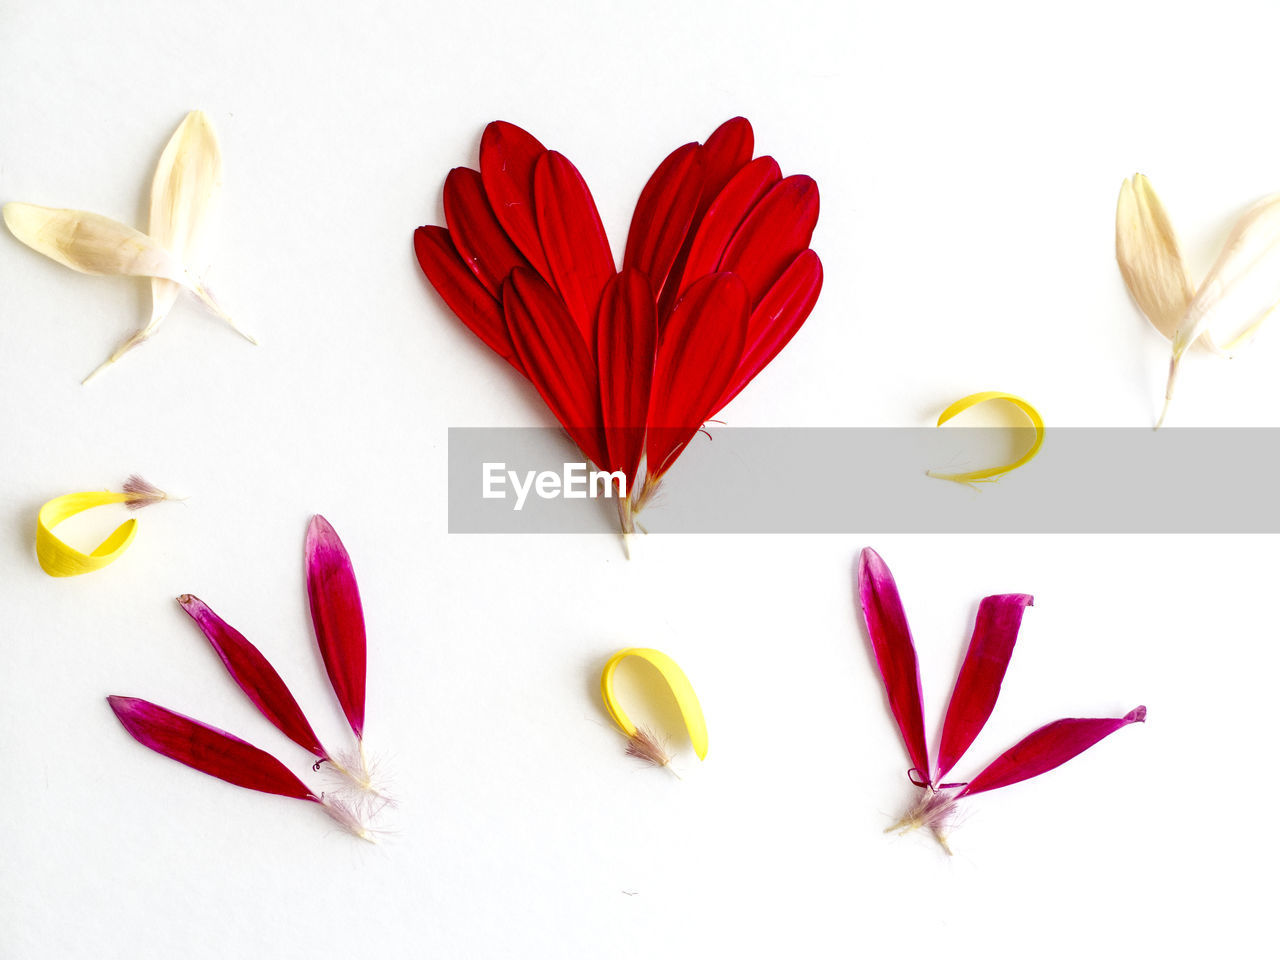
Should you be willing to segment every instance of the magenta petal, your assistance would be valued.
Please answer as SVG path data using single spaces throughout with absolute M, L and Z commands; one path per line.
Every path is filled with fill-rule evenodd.
M 1015 644 L 1025 608 L 1033 603 L 1033 597 L 1023 594 L 1009 594 L 986 597 L 981 602 L 969 647 L 957 679 L 943 725 L 935 780 L 939 780 L 954 767 L 985 725 L 996 703 L 1004 676 Z
M 929 765 L 924 728 L 918 662 L 906 617 L 893 576 L 881 557 L 872 548 L 865 548 L 860 555 L 858 578 L 861 604 L 877 663 L 884 682 L 891 710 L 897 722 L 915 772 L 920 781 L 928 781 Z
M 333 689 L 356 739 L 362 739 L 365 712 L 366 662 L 366 634 L 360 597 L 351 561 L 337 533 L 325 518 L 317 514 L 312 519 L 307 532 L 305 548 L 308 593 L 313 623 L 320 651 Z
M 962 789 L 956 797 L 971 795 L 1002 787 L 1040 775 L 1063 764 L 1118 730 L 1132 723 L 1146 721 L 1146 706 L 1139 706 L 1121 718 L 1068 718 L 1055 721 L 1039 728 L 1000 756 Z
M 319 802 L 319 798 L 281 763 L 269 754 L 228 733 L 141 699 L 109 695 L 108 701 L 117 718 L 135 740 L 154 751 L 202 772 L 238 786 L 280 796 Z
M 269 721 L 294 742 L 319 758 L 328 759 L 327 754 L 295 699 L 278 673 L 256 647 L 195 596 L 186 594 L 176 599 L 184 610 L 198 625 L 235 682 Z

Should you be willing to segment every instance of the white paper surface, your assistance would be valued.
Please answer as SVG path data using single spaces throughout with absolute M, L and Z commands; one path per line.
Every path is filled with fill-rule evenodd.
M 1151 715 L 1049 776 L 972 800 L 948 861 L 927 838 L 882 835 L 911 797 L 904 757 L 853 602 L 858 536 L 647 538 L 628 563 L 611 537 L 449 537 L 445 527 L 446 428 L 550 424 L 538 397 L 447 313 L 413 262 L 412 228 L 443 221 L 439 191 L 450 167 L 474 164 L 483 124 L 500 117 L 523 125 L 582 169 L 620 254 L 635 195 L 664 155 L 738 113 L 754 122 L 759 149 L 821 184 L 823 211 L 813 245 L 827 268 L 821 303 L 794 343 L 724 414 L 730 424 L 760 426 L 927 425 L 949 401 L 981 389 L 1027 396 L 1053 425 L 1147 425 L 1159 411 L 1168 348 L 1131 306 L 1113 261 L 1114 195 L 1135 168 L 1153 177 L 1201 274 L 1241 209 L 1280 186 L 1272 4 L 1224 4 L 1185 13 L 1163 4 L 574 3 L 114 4 L 5 0 L 0 18 L 0 199 L 85 208 L 143 225 L 154 161 L 186 109 L 206 109 L 220 132 L 226 159 L 225 210 L 212 283 L 262 346 L 254 348 L 185 299 L 157 337 L 86 390 L 78 382 L 148 315 L 147 283 L 77 276 L 0 235 L 0 436 L 6 456 L 0 525 L 0 770 L 0 956 L 7 958 L 879 956 L 932 949 L 949 957 L 1241 955 L 1261 945 L 1277 844 L 1264 807 L 1274 792 L 1275 540 L 1244 537 L 878 537 L 874 544 L 895 570 L 916 635 L 933 738 L 983 594 L 1034 593 L 999 707 L 957 774 L 967 776 L 1034 727 L 1061 716 L 1118 715 L 1143 702 Z M 312 781 L 307 758 L 245 702 L 172 598 L 193 591 L 258 644 L 284 676 L 327 744 L 346 731 L 314 647 L 302 580 L 302 535 L 314 511 L 333 521 L 354 558 L 370 630 L 367 742 L 385 761 L 400 802 L 393 835 L 375 849 L 344 836 L 307 805 L 237 790 L 143 750 L 118 728 L 103 699 L 109 692 L 146 697 L 251 739 Z M 656 645 L 681 663 L 702 699 L 711 737 L 704 765 L 682 753 L 683 781 L 635 765 L 598 704 L 599 667 L 623 645 Z M 52 495 L 116 485 L 133 471 L 190 501 L 148 509 L 130 552 L 107 571 L 67 582 L 46 578 L 33 561 L 34 514 Z M 1189 358 L 1169 424 L 1280 426 L 1278 334 L 1270 329 L 1236 361 Z M 120 521 L 104 508 L 77 527 L 88 543 Z M 841 482 L 814 465 L 814 496 L 839 497 Z

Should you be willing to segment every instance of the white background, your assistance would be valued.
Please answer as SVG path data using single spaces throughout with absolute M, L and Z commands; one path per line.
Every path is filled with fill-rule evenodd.
M 858 537 L 650 537 L 628 563 L 611 537 L 465 537 L 446 534 L 446 427 L 550 424 L 534 392 L 459 325 L 425 284 L 410 253 L 413 227 L 443 221 L 439 191 L 450 167 L 473 163 L 483 124 L 500 117 L 523 125 L 583 170 L 619 252 L 637 191 L 665 153 L 740 113 L 753 120 L 759 150 L 820 182 L 824 210 L 814 239 L 828 276 L 816 314 L 779 359 L 724 415 L 735 426 L 926 425 L 947 402 L 974 390 L 1003 389 L 1032 398 L 1051 425 L 1146 426 L 1156 414 L 1168 349 L 1130 304 L 1113 263 L 1113 203 L 1122 178 L 1139 168 L 1154 179 L 1201 274 L 1240 210 L 1280 185 L 1274 4 L 1077 4 L 599 3 L 175 4 L 0 1 L 0 199 L 87 208 L 141 225 L 158 152 L 188 108 L 210 113 L 226 151 L 226 212 L 213 281 L 262 346 L 253 348 L 185 300 L 158 336 L 87 390 L 77 382 L 148 314 L 146 283 L 79 276 L 0 236 L 0 436 L 5 454 L 0 531 L 0 954 L 3 958 L 877 956 L 931 950 L 949 957 L 1231 955 L 1262 946 L 1274 897 L 1275 541 L 1258 537 L 876 537 L 901 586 L 920 650 L 928 723 L 935 731 L 981 595 L 1012 590 L 1035 593 L 999 708 L 957 774 L 968 775 L 1033 727 L 1062 715 L 1116 715 L 1145 702 L 1151 715 L 1052 775 L 972 800 L 948 860 L 927 838 L 883 835 L 913 791 L 852 599 Z M 193 591 L 250 636 L 284 675 L 327 743 L 346 731 L 314 650 L 301 575 L 302 534 L 313 511 L 335 523 L 356 562 L 370 633 L 368 744 L 386 760 L 400 803 L 392 836 L 375 848 L 338 833 L 315 808 L 226 786 L 143 750 L 111 718 L 106 693 L 145 696 L 250 738 L 314 782 L 305 757 L 244 701 L 172 597 Z M 684 748 L 681 781 L 628 760 L 595 692 L 604 657 L 621 645 L 657 645 L 686 667 L 709 717 L 710 753 L 700 766 Z M 190 501 L 150 508 L 126 557 L 94 576 L 53 581 L 34 564 L 32 534 L 39 504 L 63 492 L 114 486 L 134 470 Z M 1235 362 L 1197 355 L 1185 367 L 1171 425 L 1280 425 L 1280 341 L 1272 329 Z M 122 518 L 95 510 L 66 532 L 93 544 Z M 840 497 L 840 483 L 815 463 L 812 496 Z

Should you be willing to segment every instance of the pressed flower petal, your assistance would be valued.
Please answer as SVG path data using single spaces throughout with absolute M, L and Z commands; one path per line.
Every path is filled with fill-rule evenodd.
M 1121 718 L 1067 718 L 1050 723 L 1036 730 L 999 757 L 961 790 L 956 797 L 976 794 L 1012 784 L 1040 775 L 1061 765 L 1116 731 L 1132 723 L 1145 721 L 1147 708 L 1139 706 Z
M 634 211 L 623 261 L 624 267 L 639 270 L 647 277 L 655 299 L 661 294 L 672 266 L 683 244 L 701 197 L 703 184 L 702 150 L 697 143 L 689 143 L 672 152 L 659 166 L 642 190 Z
M 119 696 L 108 696 L 108 701 L 117 718 L 133 738 L 153 751 L 207 774 L 241 787 L 290 798 L 320 802 L 319 798 L 281 763 L 269 754 L 228 733 L 144 700 Z
M 723 273 L 710 275 L 693 286 L 680 300 L 660 336 L 652 385 L 646 444 L 647 473 L 656 480 L 664 474 L 709 417 L 736 370 L 744 348 L 749 317 L 747 289 L 735 275 Z
M 534 202 L 534 170 L 538 160 L 547 151 L 543 145 L 520 127 L 503 121 L 494 121 L 487 126 L 482 136 L 479 154 L 482 180 L 491 208 L 502 227 L 533 268 L 549 282 L 553 280 L 538 230 Z
M 529 267 L 528 261 L 505 233 L 490 207 L 479 171 L 459 167 L 451 171 L 445 182 L 443 196 L 444 210 L 450 238 L 461 259 L 480 281 L 491 296 L 497 299 L 500 295 L 502 282 L 516 267 Z
M 861 604 L 876 660 L 884 683 L 891 710 L 899 727 L 915 773 L 921 781 L 928 781 L 929 765 L 924 726 L 918 663 L 908 623 L 893 576 L 882 558 L 872 548 L 863 548 L 859 563 L 859 592 Z
M 995 391 L 985 391 L 964 397 L 950 405 L 939 415 L 937 426 L 941 426 L 959 414 L 981 403 L 998 400 L 1008 402 L 1024 414 L 1030 422 L 1033 430 L 1033 439 L 1027 450 L 1020 456 L 1009 463 L 966 472 L 950 473 L 927 471 L 927 476 L 965 484 L 997 480 L 1006 474 L 1030 462 L 1038 453 L 1044 441 L 1045 429 L 1043 419 L 1035 407 L 1025 400 L 1014 395 Z
M 524 375 L 525 370 L 511 341 L 500 301 L 489 294 L 459 256 L 446 229 L 436 226 L 422 226 L 414 232 L 414 249 L 422 271 L 440 296 L 460 320 L 488 346 Z
M 594 201 L 582 176 L 568 159 L 554 151 L 548 151 L 539 159 L 534 171 L 534 195 L 538 229 L 555 284 L 589 348 L 593 348 L 599 304 L 604 287 L 616 272 L 610 247 Z
M 655 668 L 671 691 L 683 719 L 692 745 L 699 759 L 705 759 L 708 747 L 708 738 L 705 720 L 700 704 L 687 677 L 675 661 L 660 651 L 648 648 L 627 648 L 618 651 L 607 662 L 601 675 L 601 694 L 606 709 L 612 719 L 628 737 L 635 738 L 640 732 L 616 699 L 613 687 L 614 671 L 623 659 L 634 656 L 650 664 Z
M 751 161 L 754 149 L 754 134 L 748 119 L 739 116 L 724 122 L 708 137 L 702 149 L 705 172 L 705 185 L 698 209 L 698 216 L 704 214 L 729 181 L 747 164 Z
M 753 306 L 759 302 L 800 252 L 808 247 L 819 215 L 819 197 L 817 185 L 813 179 L 803 174 L 785 178 L 771 188 L 747 216 L 727 246 L 719 266 L 719 270 L 735 272 L 742 278 L 750 293 Z
M 945 776 L 961 758 L 987 722 L 996 703 L 1004 676 L 1015 644 L 1025 608 L 1033 603 L 1033 597 L 1025 594 L 1007 594 L 986 597 L 981 602 L 971 640 L 954 688 L 944 721 L 939 749 L 935 782 Z
M 657 323 L 652 293 L 643 271 L 625 267 L 605 288 L 599 316 L 598 355 L 601 409 L 610 470 L 623 470 L 631 479 L 636 476 L 644 447 L 646 418 L 649 407 L 657 344 Z
M 578 327 L 557 294 L 532 270 L 517 269 L 505 284 L 503 302 L 510 335 L 531 381 L 550 409 L 585 455 L 598 465 L 606 465 L 607 459 L 601 426 L 600 400 L 596 364 Z
M 698 224 L 684 269 L 682 284 L 685 289 L 704 276 L 718 270 L 726 248 L 749 213 L 781 180 L 781 172 L 773 157 L 763 156 L 751 161 L 739 170 L 712 202 Z
M 746 347 L 731 384 L 716 406 L 716 411 L 727 405 L 762 370 L 766 367 L 791 340 L 811 313 L 821 291 L 823 274 L 821 262 L 813 250 L 805 250 L 792 263 L 752 311 L 749 322 Z
M 358 740 L 362 739 L 365 714 L 366 660 L 367 654 L 364 618 L 358 589 L 351 561 L 336 531 L 323 516 L 315 515 L 309 525 L 305 547 L 308 596 L 317 640 L 331 684 L 351 728 Z
M 1195 294 L 1195 289 L 1184 261 L 1175 231 L 1159 198 L 1145 176 L 1137 174 L 1122 184 L 1117 204 L 1116 223 L 1116 258 L 1126 286 L 1140 309 L 1154 327 L 1167 338 L 1172 339 Z
M 97 214 L 78 210 L 48 208 L 26 203 L 10 202 L 3 207 L 4 222 L 16 238 L 38 252 L 74 270 L 92 275 L 157 277 L 171 280 L 188 287 L 193 283 L 181 261 L 154 239 L 127 225 Z
M 184 594 L 176 600 L 199 627 L 235 682 L 258 709 L 275 727 L 308 752 L 322 759 L 328 759 L 328 755 L 284 681 L 256 646 L 223 620 L 202 601 L 190 594 Z

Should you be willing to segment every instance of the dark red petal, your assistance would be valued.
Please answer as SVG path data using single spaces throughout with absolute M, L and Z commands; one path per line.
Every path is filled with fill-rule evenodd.
M 241 787 L 281 796 L 318 802 L 319 798 L 281 763 L 269 754 L 223 731 L 141 699 L 109 695 L 108 701 L 117 718 L 135 740 L 152 750 L 195 769 Z
M 729 243 L 720 262 L 719 269 L 739 274 L 750 291 L 753 305 L 759 302 L 797 255 L 808 247 L 819 213 L 819 194 L 815 181 L 808 176 L 796 175 L 784 179 L 775 185 L 749 213 Z
M 633 215 L 623 263 L 644 273 L 656 298 L 660 295 L 669 273 L 685 239 L 701 197 L 703 181 L 703 163 L 700 145 L 691 143 L 678 148 L 661 163 L 642 190 Z
M 795 335 L 808 317 L 816 303 L 822 286 L 823 274 L 819 257 L 811 250 L 806 250 L 797 257 L 752 312 L 749 324 L 747 345 L 731 385 L 719 402 L 717 412 L 726 405 L 762 370 L 770 363 Z
M 502 229 L 489 204 L 479 172 L 462 167 L 453 169 L 446 179 L 443 193 L 444 209 L 450 237 L 461 259 L 494 298 L 499 297 L 502 281 L 517 267 L 526 267 L 530 264 Z
M 1076 718 L 1061 719 L 1039 728 L 999 757 L 961 790 L 956 797 L 984 792 L 1035 777 L 1061 765 L 1121 728 L 1135 722 L 1144 722 L 1147 708 L 1139 706 L 1121 718 L 1086 719 Z
M 447 229 L 437 226 L 422 226 L 414 232 L 414 247 L 421 269 L 446 304 L 464 324 L 486 344 L 523 374 L 524 370 L 511 343 L 499 301 L 490 295 L 458 256 Z
M 599 305 L 604 286 L 616 271 L 609 243 L 592 196 L 583 178 L 570 161 L 558 152 L 549 151 L 538 160 L 534 175 L 534 190 L 537 225 L 555 285 L 589 348 L 593 346 Z
M 748 214 L 782 178 L 777 162 L 768 156 L 755 159 L 742 168 L 729 182 L 715 199 L 697 227 L 684 269 L 682 285 L 686 289 L 703 276 L 717 271 L 726 249 Z
M 657 324 L 654 301 L 649 284 L 640 270 L 626 267 L 606 286 L 600 309 L 597 347 L 602 417 L 609 460 L 608 469 L 624 471 L 630 479 L 635 477 L 644 448 L 645 431 L 657 348 Z
M 552 412 L 586 456 L 600 466 L 607 464 L 602 431 L 596 364 L 578 327 L 558 295 L 533 270 L 515 270 L 505 285 L 503 298 L 510 335 L 534 385 Z
M 915 772 L 921 781 L 929 779 L 929 765 L 923 718 L 918 662 L 906 617 L 893 576 L 881 557 L 870 547 L 861 552 L 859 567 L 859 591 L 862 608 L 875 655 L 885 686 L 891 710 L 897 722 Z
M 745 117 L 735 117 L 720 125 L 707 139 L 703 147 L 703 160 L 705 168 L 705 189 L 699 207 L 699 215 L 705 212 L 724 187 L 752 158 L 754 147 L 754 134 L 750 123 Z
M 315 514 L 308 528 L 305 547 L 308 595 L 316 637 L 331 685 L 356 738 L 362 738 L 365 710 L 366 667 L 367 653 L 365 627 L 359 592 L 350 558 L 336 531 L 324 517 Z
M 660 336 L 652 386 L 646 445 L 648 475 L 659 479 L 670 467 L 709 416 L 741 360 L 749 315 L 746 288 L 738 278 L 731 274 L 714 274 L 697 283 L 680 299 Z
M 479 153 L 482 182 L 492 210 L 505 232 L 534 268 L 550 282 L 551 276 L 537 227 L 534 203 L 534 167 L 547 148 L 519 126 L 496 120 L 487 126 L 482 136 Z
M 985 597 L 981 602 L 968 650 L 957 679 L 943 724 L 935 779 L 939 780 L 952 769 L 972 743 L 991 715 L 1015 644 L 1025 608 L 1033 603 L 1033 598 L 1023 593 Z
M 235 682 L 269 721 L 294 742 L 321 759 L 328 759 L 328 755 L 284 681 L 259 650 L 241 634 L 223 620 L 202 601 L 192 595 L 187 594 L 177 598 L 184 611 L 196 622 Z

